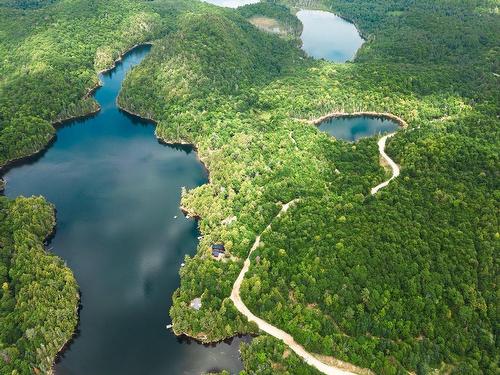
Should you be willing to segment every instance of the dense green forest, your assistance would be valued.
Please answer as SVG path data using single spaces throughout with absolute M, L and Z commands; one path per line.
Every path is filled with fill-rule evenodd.
M 0 282 L 1 286 L 0 299 L 0 374 L 20 374 L 47 373 L 51 371 L 54 357 L 73 334 L 77 321 L 77 306 L 78 300 L 77 285 L 71 270 L 56 256 L 46 252 L 43 243 L 52 231 L 55 224 L 54 209 L 41 197 L 9 199 L 0 196 Z
M 229 311 L 227 298 L 236 273 L 232 256 L 243 260 L 255 238 L 279 210 L 277 203 L 300 197 L 302 201 L 264 236 L 242 290 L 244 299 L 253 312 L 290 333 L 310 351 L 337 357 L 385 374 L 413 371 L 424 374 L 432 369 L 461 373 L 496 373 L 499 355 L 496 343 L 496 257 L 497 226 L 498 117 L 498 19 L 493 2 L 417 2 L 339 1 L 297 4 L 331 9 L 356 22 L 368 39 L 354 63 L 338 64 L 307 59 L 285 42 L 253 30 L 231 13 L 218 15 L 217 22 L 203 22 L 213 16 L 208 14 L 185 20 L 181 30 L 154 47 L 151 57 L 128 77 L 119 104 L 158 120 L 157 135 L 167 141 L 195 143 L 210 172 L 211 183 L 185 193 L 182 202 L 188 212 L 201 217 L 200 227 L 204 236 L 197 256 L 188 261 L 170 314 L 184 332 L 218 340 L 237 327 L 230 312 L 227 320 L 220 319 Z M 309 119 L 331 112 L 376 111 L 398 114 L 410 124 L 389 143 L 389 151 L 403 168 L 399 180 L 373 198 L 368 189 L 383 179 L 384 171 L 379 167 L 375 140 L 365 139 L 353 145 L 330 139 L 298 119 Z M 224 240 L 230 252 L 227 262 L 214 262 L 209 255 L 209 243 Z M 189 300 L 201 294 L 209 306 L 197 312 L 188 309 Z M 254 359 L 265 350 L 261 345 L 245 357 Z M 227 226 L 223 219 L 237 217 Z M 249 38 L 254 46 L 247 54 Z
M 86 94 L 98 84 L 97 72 L 110 66 L 119 55 L 136 44 L 156 39 L 175 28 L 175 19 L 179 13 L 196 6 L 196 2 L 167 0 L 156 3 L 128 0 L 122 1 L 70 0 L 48 1 L 27 1 L 1 0 L 0 5 L 0 55 L 2 63 L 0 67 L 0 168 L 10 160 L 26 156 L 44 148 L 55 133 L 52 123 L 56 123 L 72 117 L 84 115 L 97 110 L 98 106 L 94 99 Z
M 298 40 L 301 45 L 300 36 L 303 26 L 299 19 L 290 12 L 290 8 L 285 5 L 275 2 L 263 1 L 261 2 L 238 7 L 238 12 L 248 20 L 251 22 L 257 17 L 264 17 L 272 20 L 276 20 L 280 28 L 284 29 L 287 35 Z
M 348 361 L 382 374 L 427 373 L 433 369 L 464 374 L 497 374 L 500 357 L 498 346 L 498 191 L 500 26 L 497 0 L 362 0 L 286 1 L 286 5 L 331 10 L 355 22 L 367 40 L 353 63 L 339 64 L 308 59 L 295 42 L 260 31 L 246 20 L 254 15 L 271 16 L 295 26 L 293 12 L 285 16 L 282 5 L 269 2 L 231 10 L 187 0 L 123 1 L 4 1 L 0 5 L 0 165 L 42 149 L 55 134 L 51 123 L 97 110 L 96 103 L 85 94 L 98 83 L 97 72 L 111 65 L 121 52 L 140 42 L 155 41 L 150 56 L 127 76 L 118 104 L 158 122 L 157 135 L 167 142 L 193 142 L 210 173 L 210 183 L 183 193 L 182 205 L 189 214 L 199 216 L 202 236 L 196 256 L 186 258 L 171 313 L 175 329 L 208 342 L 257 329 L 240 315 L 227 297 L 253 242 L 280 210 L 280 203 L 301 199 L 263 235 L 242 288 L 243 300 L 254 313 L 286 331 L 310 351 Z M 2 322 L 0 365 L 16 367 L 21 374 L 33 362 L 42 369 L 48 362 L 34 360 L 41 342 L 47 350 L 44 361 L 53 357 L 74 326 L 75 281 L 56 258 L 44 252 L 41 243 L 52 225 L 51 209 L 38 197 L 13 201 L 1 200 L 2 256 Z M 304 121 L 331 112 L 371 111 L 392 112 L 410 124 L 390 141 L 387 152 L 401 165 L 401 176 L 375 196 L 369 194 L 370 188 L 385 179 L 375 139 L 364 139 L 352 144 L 332 139 Z M 41 278 L 39 285 L 58 284 L 61 313 L 58 329 L 36 320 L 53 307 L 53 300 L 37 305 L 37 313 L 15 312 L 25 283 L 35 283 L 21 274 L 35 266 L 17 260 L 24 249 L 53 265 L 50 272 L 26 272 Z M 277 341 L 263 335 L 241 350 L 246 373 L 315 373 Z M 223 261 L 214 261 L 208 245 L 222 240 L 228 252 Z M 190 300 L 202 296 L 203 308 L 198 311 L 189 308 Z M 11 219 L 17 211 L 27 212 L 19 220 Z M 12 324 L 22 317 L 33 325 Z M 19 290 L 12 286 L 19 277 Z
M 282 342 L 266 335 L 262 335 L 252 340 L 251 344 L 241 344 L 240 350 L 244 365 L 244 370 L 239 375 L 260 374 L 264 375 L 283 374 L 318 375 L 321 373 L 306 364 Z

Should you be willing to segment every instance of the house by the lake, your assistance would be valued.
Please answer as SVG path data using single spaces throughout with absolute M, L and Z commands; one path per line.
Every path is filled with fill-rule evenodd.
M 220 254 L 224 255 L 225 253 L 225 249 L 223 244 L 217 243 L 219 244 L 213 244 L 211 247 L 212 251 L 212 255 L 216 258 L 218 258 Z

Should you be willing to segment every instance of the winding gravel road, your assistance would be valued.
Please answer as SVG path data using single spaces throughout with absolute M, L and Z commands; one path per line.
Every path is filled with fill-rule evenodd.
M 261 235 L 258 235 L 252 247 L 248 257 L 245 261 L 242 269 L 234 284 L 230 297 L 237 309 L 251 321 L 256 323 L 259 329 L 276 338 L 283 341 L 287 345 L 308 364 L 314 367 L 324 374 L 335 375 L 339 375 L 352 374 L 352 372 L 346 371 L 340 368 L 328 365 L 320 361 L 312 354 L 308 352 L 294 340 L 292 336 L 280 329 L 268 323 L 262 319 L 254 315 L 243 302 L 240 295 L 240 288 L 245 275 L 249 268 L 250 264 L 250 255 L 259 247 Z M 275 218 L 278 218 L 286 212 L 298 199 L 296 199 L 284 205 Z M 270 229 L 272 223 L 270 223 L 262 233 Z
M 262 233 L 271 229 L 272 221 L 256 239 L 250 250 L 249 254 L 239 275 L 234 284 L 230 297 L 237 309 L 251 321 L 256 323 L 259 329 L 276 338 L 284 342 L 292 350 L 308 364 L 314 367 L 321 372 L 328 375 L 336 375 L 355 374 L 345 369 L 327 364 L 321 361 L 312 354 L 308 352 L 299 344 L 295 341 L 291 335 L 261 319 L 253 314 L 242 301 L 240 294 L 241 285 L 246 274 L 250 266 L 250 257 L 253 252 L 259 246 Z M 371 189 L 371 194 L 374 195 L 381 189 L 385 187 L 395 178 L 399 176 L 400 172 L 400 168 L 385 152 L 386 140 L 396 134 L 391 133 L 382 137 L 378 142 L 379 152 L 381 156 L 387 163 L 390 167 L 392 171 L 392 176 L 387 180 L 376 186 Z M 283 205 L 281 210 L 274 219 L 276 219 L 283 215 L 294 204 L 300 200 L 296 199 L 288 203 Z M 357 367 L 344 362 L 346 368 L 355 368 Z
M 391 137 L 395 135 L 395 132 L 386 135 L 381 138 L 378 142 L 379 152 L 381 156 L 387 163 L 390 167 L 392 171 L 392 176 L 387 180 L 376 186 L 371 189 L 371 194 L 374 195 L 381 189 L 387 186 L 390 182 L 392 180 L 399 176 L 400 172 L 400 168 L 385 152 L 385 148 L 386 140 Z

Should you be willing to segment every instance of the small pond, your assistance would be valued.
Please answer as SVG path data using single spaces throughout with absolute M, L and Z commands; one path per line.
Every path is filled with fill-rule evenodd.
M 327 133 L 335 137 L 335 138 L 353 142 L 361 138 L 368 137 L 380 134 L 393 132 L 399 129 L 399 124 L 394 121 L 384 118 L 364 116 L 358 116 L 354 117 L 338 117 L 326 120 L 318 125 L 319 130 Z
M 364 41 L 355 26 L 355 25 L 329 12 L 313 10 L 301 10 L 296 14 L 303 25 L 303 31 L 301 35 L 302 44 L 302 49 L 310 56 L 316 58 L 321 58 L 338 63 L 342 63 L 353 59 L 356 53 Z

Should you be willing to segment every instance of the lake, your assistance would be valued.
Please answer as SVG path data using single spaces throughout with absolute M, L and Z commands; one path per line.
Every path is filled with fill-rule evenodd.
M 56 366 L 56 375 L 163 374 L 199 374 L 208 370 L 227 369 L 234 373 L 242 369 L 238 350 L 241 339 L 236 337 L 232 342 L 208 346 L 177 338 L 165 325 L 171 323 L 168 313 L 173 292 L 179 285 L 179 268 L 186 254 L 195 254 L 198 232 L 196 222 L 185 218 L 179 210 L 181 186 L 192 188 L 207 182 L 207 175 L 191 147 L 162 145 L 154 138 L 154 124 L 126 114 L 117 108 L 116 99 L 127 71 L 142 60 L 150 50 L 150 46 L 141 46 L 128 53 L 114 69 L 100 76 L 104 85 L 94 94 L 102 109 L 97 115 L 69 123 L 57 131 L 57 138 L 48 150 L 38 157 L 6 172 L 6 195 L 12 198 L 19 196 L 43 195 L 57 207 L 57 232 L 49 246 L 51 250 L 65 260 L 74 273 L 80 287 L 82 305 L 78 335 Z
M 357 51 L 364 42 L 354 24 L 350 23 L 330 12 L 313 10 L 301 10 L 296 14 L 303 25 L 303 30 L 301 35 L 302 45 L 302 49 L 310 56 L 316 58 L 321 58 L 338 63 L 342 63 L 353 59 Z
M 355 141 L 360 138 L 373 136 L 378 134 L 394 132 L 399 129 L 399 124 L 394 121 L 388 119 L 366 116 L 357 116 L 355 117 L 339 117 L 326 120 L 318 125 L 319 130 L 323 131 L 333 136 L 338 139 L 349 141 Z

